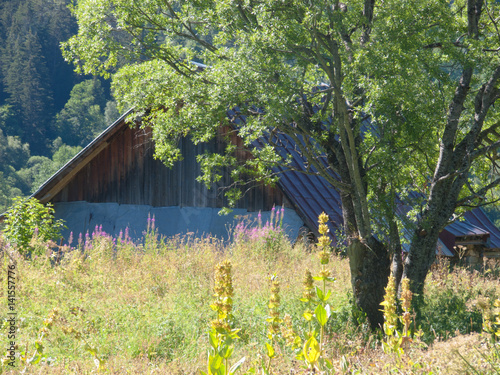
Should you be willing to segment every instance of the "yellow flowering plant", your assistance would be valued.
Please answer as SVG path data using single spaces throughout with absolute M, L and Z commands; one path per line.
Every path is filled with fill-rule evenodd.
M 277 354 L 275 348 L 276 337 L 281 335 L 282 328 L 281 324 L 283 321 L 280 316 L 279 309 L 281 299 L 279 294 L 280 290 L 280 284 L 277 276 L 275 274 L 268 278 L 271 285 L 271 294 L 268 305 L 269 312 L 269 316 L 266 320 L 268 323 L 268 327 L 267 336 L 268 340 L 265 344 L 265 353 L 268 358 L 267 365 L 263 359 L 261 368 L 264 375 L 271 374 L 271 361 Z
M 318 255 L 321 266 L 321 270 L 317 276 L 312 276 L 311 272 L 306 270 L 304 285 L 304 292 L 301 300 L 307 304 L 306 310 L 303 315 L 309 325 L 309 330 L 301 351 L 297 356 L 297 359 L 304 360 L 310 370 L 323 370 L 332 368 L 332 363 L 323 356 L 324 352 L 325 338 L 325 327 L 332 313 L 332 309 L 328 301 L 331 296 L 331 291 L 327 287 L 328 283 L 334 282 L 335 278 L 332 276 L 331 271 L 327 268 L 330 261 L 331 251 L 331 240 L 328 235 L 329 229 L 327 225 L 329 218 L 327 214 L 323 212 L 318 218 L 320 236 L 317 245 L 319 249 Z M 313 281 L 320 281 L 321 287 L 315 286 Z M 292 341 L 296 344 L 297 340 Z
M 407 352 L 410 344 L 412 342 L 410 326 L 412 322 L 411 315 L 411 310 L 412 292 L 410 292 L 409 278 L 403 278 L 401 282 L 401 303 L 402 313 L 400 317 L 397 313 L 397 309 L 396 286 L 395 279 L 392 274 L 389 278 L 387 286 L 385 289 L 385 295 L 384 300 L 381 304 L 383 307 L 384 319 L 383 329 L 387 339 L 382 343 L 383 349 L 385 353 L 395 353 L 400 356 Z M 402 325 L 402 330 L 398 329 L 399 321 Z
M 211 327 L 209 333 L 209 341 L 210 347 L 208 355 L 208 368 L 206 373 L 202 371 L 200 372 L 205 375 L 231 375 L 235 373 L 244 361 L 245 357 L 241 359 L 231 367 L 229 367 L 229 360 L 234 351 L 234 342 L 239 338 L 238 333 L 241 330 L 232 328 L 233 318 L 232 311 L 233 303 L 232 266 L 228 259 L 216 265 L 215 270 L 214 302 L 209 306 L 217 313 L 217 318 L 211 322 Z

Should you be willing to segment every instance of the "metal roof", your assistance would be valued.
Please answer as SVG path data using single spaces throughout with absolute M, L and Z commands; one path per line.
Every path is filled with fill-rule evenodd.
M 469 223 L 484 230 L 488 232 L 490 236 L 489 239 L 489 247 L 492 248 L 500 249 L 500 230 L 492 222 L 481 208 L 476 208 L 470 211 L 469 211 L 464 214 L 465 220 Z
M 285 159 L 291 157 L 290 167 L 282 166 L 274 168 L 274 172 L 280 173 L 280 179 L 278 184 L 290 200 L 294 204 L 307 225 L 317 235 L 318 228 L 317 219 L 320 213 L 324 211 L 330 218 L 330 235 L 336 243 L 335 232 L 341 230 L 343 223 L 341 200 L 339 192 L 321 176 L 313 174 L 317 171 L 312 167 L 307 169 L 308 163 L 304 156 L 299 153 L 295 141 L 289 136 L 277 131 L 272 141 L 278 153 Z M 492 248 L 500 248 L 500 232 L 479 207 L 466 213 L 464 221 L 457 221 L 449 225 L 444 229 L 456 237 L 476 236 L 491 237 L 486 245 Z M 446 245 L 445 237 L 438 239 L 436 252 L 450 257 L 454 255 L 453 250 Z M 239 108 L 235 107 L 235 109 L 228 111 L 228 117 L 237 126 L 246 120 L 245 116 L 239 114 Z M 362 121 L 361 131 L 377 134 L 377 130 L 367 118 Z M 399 202 L 398 215 L 405 219 L 407 213 L 412 208 L 403 202 Z M 412 238 L 411 223 L 407 220 L 408 227 L 403 228 L 404 236 L 407 243 Z M 252 146 L 258 148 L 271 142 L 265 137 L 252 142 Z M 420 193 L 409 191 L 408 196 L 410 200 L 415 202 L 424 198 Z M 324 168 L 329 169 L 326 158 L 320 156 L 317 160 Z M 331 175 L 338 179 L 332 170 Z M 329 123 L 325 123 L 325 127 L 329 127 Z
M 445 229 L 456 237 L 480 236 L 488 236 L 490 232 L 477 226 L 473 224 L 468 221 L 455 221 L 455 222 L 447 226 Z
M 298 152 L 296 143 L 287 134 L 277 133 L 275 141 L 277 150 L 283 158 L 290 157 L 295 171 L 284 165 L 274 168 L 274 172 L 281 173 L 278 185 L 293 205 L 307 226 L 317 235 L 318 226 L 317 219 L 319 215 L 323 211 L 329 215 L 330 235 L 335 242 L 336 231 L 341 230 L 343 222 L 340 193 L 322 177 L 313 173 L 317 172 L 314 168 L 310 168 L 305 157 Z M 125 118 L 133 111 L 129 110 L 103 132 L 86 147 L 43 184 L 33 195 L 44 203 L 60 191 L 73 175 L 77 172 L 101 150 L 106 146 L 111 137 L 126 126 Z M 475 209 L 464 214 L 465 221 L 456 222 L 445 228 L 456 237 L 478 235 L 483 236 L 490 235 L 489 246 L 493 248 L 500 248 L 500 230 L 494 226 L 481 209 Z M 240 123 L 245 120 L 237 111 L 228 111 L 228 117 L 236 124 Z M 436 250 L 448 256 L 452 256 L 452 251 L 440 239 Z M 364 120 L 363 125 L 364 131 L 375 131 L 369 121 Z M 259 139 L 253 143 L 253 147 L 261 147 L 268 142 L 264 139 Z M 324 157 L 319 157 L 318 161 L 328 170 L 328 165 Z M 411 238 L 411 230 L 405 228 L 405 237 Z M 405 214 L 406 209 L 401 209 L 399 214 Z M 332 172 L 332 177 L 336 175 Z

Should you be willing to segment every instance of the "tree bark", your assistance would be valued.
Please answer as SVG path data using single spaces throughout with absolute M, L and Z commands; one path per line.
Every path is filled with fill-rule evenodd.
M 436 246 L 441 229 L 431 229 L 430 233 L 420 227 L 417 229 L 412 241 L 411 242 L 409 253 L 404 263 L 403 277 L 407 277 L 410 281 L 411 289 L 414 294 L 418 296 L 423 296 L 424 285 L 425 279 L 431 266 L 435 260 L 436 250 Z
M 380 304 L 384 300 L 385 289 L 390 271 L 390 260 L 387 250 L 384 245 L 372 236 L 365 244 L 358 239 L 352 239 L 348 247 L 348 252 L 351 275 L 351 281 L 353 289 L 353 293 L 357 306 L 365 313 L 370 325 L 373 330 L 383 326 L 384 320 Z
M 373 235 L 364 240 L 360 239 L 357 228 L 357 224 L 351 195 L 346 193 L 341 193 L 344 224 L 344 228 L 348 237 L 348 247 L 347 252 L 349 260 L 351 276 L 351 284 L 356 305 L 365 313 L 372 330 L 382 327 L 384 320 L 380 304 L 384 298 L 385 289 L 390 272 L 390 260 L 389 253 L 386 247 L 376 239 Z
M 403 268 L 402 249 L 400 245 L 396 247 L 396 248 L 392 254 L 391 271 L 392 276 L 395 278 L 396 282 L 397 289 L 399 292 L 399 286 L 402 279 L 403 272 Z

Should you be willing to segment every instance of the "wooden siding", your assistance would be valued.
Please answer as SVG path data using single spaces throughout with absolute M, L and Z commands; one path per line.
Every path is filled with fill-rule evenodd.
M 224 176 L 218 184 L 209 189 L 194 179 L 202 173 L 195 156 L 207 151 L 212 152 L 222 148 L 220 141 L 195 145 L 187 138 L 180 139 L 180 147 L 184 159 L 170 169 L 154 158 L 154 144 L 151 138 L 151 133 L 146 129 L 133 129 L 124 125 L 112 138 L 107 141 L 108 145 L 104 148 L 72 178 L 61 191 L 56 194 L 52 201 L 57 202 L 85 201 L 93 203 L 114 202 L 122 204 L 134 204 L 155 206 L 222 207 L 227 203 L 223 196 L 222 187 L 230 185 L 229 173 L 225 171 Z M 275 205 L 289 205 L 281 191 L 273 187 L 254 186 L 238 204 L 237 208 L 245 208 L 250 211 L 269 210 Z

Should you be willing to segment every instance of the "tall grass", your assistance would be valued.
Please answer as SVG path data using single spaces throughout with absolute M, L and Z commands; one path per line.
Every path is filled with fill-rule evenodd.
M 1 251 L 0 299 L 7 300 L 7 266 L 16 261 L 16 309 L 19 328 L 16 333 L 17 353 L 35 350 L 40 330 L 55 307 L 58 311 L 48 334 L 43 337 L 43 359 L 37 364 L 27 366 L 27 373 L 46 374 L 84 374 L 98 372 L 98 359 L 102 360 L 101 372 L 117 374 L 198 374 L 200 370 L 206 371 L 207 353 L 209 349 L 207 332 L 214 317 L 212 309 L 215 265 L 226 258 L 232 265 L 234 295 L 233 308 L 234 326 L 241 329 L 233 358 L 247 357 L 240 373 L 260 366 L 268 336 L 269 299 L 271 294 L 269 276 L 279 276 L 279 316 L 291 321 L 298 335 L 306 329 L 299 323 L 303 320 L 304 306 L 300 299 L 303 292 L 303 274 L 306 269 L 317 275 L 322 269 L 315 246 L 299 243 L 294 246 L 283 235 L 275 236 L 270 246 L 258 239 L 247 238 L 227 244 L 211 237 L 199 238 L 180 236 L 168 239 L 158 238 L 153 220 L 141 243 L 133 243 L 125 232 L 115 239 L 98 229 L 71 245 L 59 248 L 42 243 L 32 244 L 44 248 L 43 255 L 27 259 L 4 243 L 0 243 Z M 383 353 L 381 333 L 371 333 L 359 312 L 351 304 L 351 292 L 348 260 L 332 255 L 328 267 L 336 281 L 331 288 L 333 292 L 330 301 L 334 311 L 324 330 L 324 351 L 335 367 L 332 373 L 382 373 L 404 371 L 419 373 L 445 373 L 450 369 L 466 369 L 463 361 L 448 348 L 455 348 L 474 365 L 487 366 L 472 346 L 480 347 L 480 335 L 467 336 L 463 334 L 481 331 L 482 313 L 475 301 L 484 295 L 494 298 L 500 296 L 499 280 L 493 271 L 487 274 L 442 265 L 430 274 L 426 286 L 426 303 L 421 324 L 429 348 L 415 347 L 408 351 L 405 368 L 391 356 Z M 274 373 L 305 373 L 289 346 L 276 340 L 275 349 L 279 356 L 273 358 Z M 0 312 L 4 320 L 4 326 L 0 333 L 1 343 L 8 342 L 6 328 L 7 304 L 0 304 Z M 24 368 L 18 358 L 15 370 L 4 367 L 6 373 L 17 373 Z

